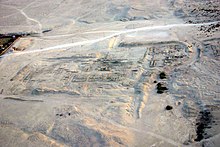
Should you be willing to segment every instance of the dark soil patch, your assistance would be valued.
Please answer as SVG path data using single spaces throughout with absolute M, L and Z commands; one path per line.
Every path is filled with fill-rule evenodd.
M 164 108 L 167 110 L 172 110 L 173 108 L 173 107 L 168 105 Z
M 212 121 L 213 117 L 210 111 L 208 110 L 202 110 L 204 111 L 200 111 L 196 125 L 197 129 L 196 127 L 197 138 L 194 140 L 198 142 L 204 139 L 205 139 L 209 138 L 205 135 L 207 135 L 206 130 L 206 129 L 211 128 Z
M 165 72 L 161 72 L 159 75 L 159 78 L 162 79 L 166 79 L 166 75 Z
M 168 90 L 168 88 L 163 85 L 164 84 L 158 83 L 157 86 L 157 93 L 160 94 L 161 94 Z
M 24 101 L 29 102 L 45 102 L 42 100 L 28 100 L 20 98 L 8 97 L 3 98 L 6 100 L 12 100 L 26 102 Z
M 45 29 L 47 30 L 43 30 L 42 33 L 46 33 L 52 31 L 52 29 Z

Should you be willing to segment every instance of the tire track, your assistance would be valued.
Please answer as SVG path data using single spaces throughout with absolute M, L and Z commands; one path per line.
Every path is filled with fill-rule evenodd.
M 20 55 L 24 54 L 37 53 L 46 51 L 55 50 L 65 50 L 65 48 L 73 47 L 78 46 L 84 45 L 88 45 L 99 42 L 109 39 L 113 37 L 118 36 L 124 34 L 131 33 L 139 31 L 146 31 L 159 30 L 168 29 L 166 30 L 173 28 L 178 28 L 178 27 L 182 29 L 184 27 L 193 27 L 205 25 L 215 24 L 220 22 L 220 21 L 216 21 L 216 22 L 203 23 L 195 24 L 173 24 L 167 25 L 144 27 L 133 29 L 121 31 L 120 32 L 97 39 L 85 41 L 83 41 L 72 43 L 64 44 L 50 47 L 42 49 L 32 50 L 34 51 L 28 51 L 12 54 L 5 55 L 5 56 L 12 55 Z

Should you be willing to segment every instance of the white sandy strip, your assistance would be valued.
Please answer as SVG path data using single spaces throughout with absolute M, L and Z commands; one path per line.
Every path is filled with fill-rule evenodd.
M 171 29 L 169 28 L 182 27 L 180 28 L 187 27 L 192 27 L 205 25 L 216 24 L 220 22 L 220 21 L 217 21 L 213 22 L 206 23 L 192 24 L 174 24 L 158 26 L 144 27 L 140 28 L 132 29 L 121 31 L 117 33 L 115 33 L 111 35 L 97 39 L 85 41 L 83 41 L 72 43 L 59 45 L 42 49 L 41 49 L 30 51 L 21 52 L 12 54 L 7 54 L 10 55 L 16 55 L 27 54 L 41 52 L 53 50 L 69 48 L 70 47 L 80 46 L 83 45 L 87 45 L 95 43 L 109 39 L 116 36 L 128 33 L 131 33 L 139 31 L 156 30 Z

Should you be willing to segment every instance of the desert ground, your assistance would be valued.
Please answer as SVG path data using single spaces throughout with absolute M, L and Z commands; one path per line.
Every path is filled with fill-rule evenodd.
M 0 57 L 0 147 L 45 147 L 49 146 L 94 147 L 110 146 L 115 147 L 180 147 L 184 146 L 201 147 L 218 147 L 220 143 L 220 19 L 220 0 L 96 0 L 0 0 L 0 37 L 19 35 L 14 42 L 10 44 Z M 0 40 L 2 44 L 8 40 Z

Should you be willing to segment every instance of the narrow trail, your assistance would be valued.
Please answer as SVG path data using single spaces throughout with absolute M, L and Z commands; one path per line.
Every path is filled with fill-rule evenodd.
M 57 49 L 64 50 L 66 48 L 74 47 L 76 46 L 87 45 L 103 41 L 111 38 L 117 36 L 124 34 L 131 33 L 139 31 L 146 31 L 159 30 L 175 28 L 181 27 L 179 28 L 183 29 L 185 27 L 193 27 L 205 25 L 207 26 L 207 25 L 219 23 L 220 21 L 217 21 L 213 22 L 206 23 L 192 24 L 172 24 L 168 25 L 144 27 L 133 29 L 121 31 L 101 38 L 92 40 L 84 41 L 77 42 L 73 43 L 64 44 L 50 47 L 42 49 L 37 49 L 37 50 L 21 52 L 12 54 L 4 55 L 5 56 L 18 55 L 34 53 L 49 51 L 54 50 L 59 50 Z
M 22 14 L 26 19 L 34 22 L 38 24 L 40 32 L 42 29 L 42 24 L 37 20 L 29 17 L 24 11 L 24 9 L 25 9 L 34 4 L 36 2 L 34 1 L 32 2 L 28 5 L 22 9 L 19 9 L 13 6 L 11 6 L 4 4 L 0 4 L 6 7 L 8 7 L 16 10 Z
M 27 19 L 34 22 L 38 24 L 39 28 L 39 30 L 42 30 L 42 25 L 38 20 L 31 18 L 28 16 L 27 15 L 23 10 L 16 9 L 19 11 L 21 11 L 19 12 L 27 18 L 25 19 Z
M 20 13 L 21 12 L 17 12 L 7 15 L 5 15 L 1 17 L 0 18 L 7 18 Z M 6 4 L 0 3 L 0 7 L 1 5 L 4 6 L 9 7 L 13 9 L 15 9 L 15 8 Z

